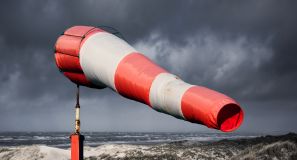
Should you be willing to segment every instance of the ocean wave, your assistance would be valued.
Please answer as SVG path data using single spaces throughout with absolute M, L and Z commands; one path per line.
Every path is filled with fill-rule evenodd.
M 114 143 L 115 144 L 150 144 L 161 143 L 186 140 L 195 141 L 202 141 L 200 142 L 209 141 L 216 141 L 224 139 L 250 138 L 257 136 L 255 135 L 222 134 L 216 133 L 155 133 L 136 133 L 114 132 L 87 132 L 82 134 L 85 134 L 86 144 L 94 147 L 95 146 Z M 31 145 L 45 145 L 57 147 L 61 148 L 65 148 L 69 146 L 69 137 L 70 133 L 64 133 L 30 132 L 21 132 L 17 133 L 0 133 L 0 146 L 8 146 Z
M 96 147 L 84 146 L 84 155 L 86 160 L 105 159 L 141 159 L 145 160 L 154 159 L 178 159 L 182 160 L 201 159 L 222 159 L 220 160 L 230 159 L 234 160 L 241 159 L 275 159 L 288 160 L 297 158 L 297 135 L 292 133 L 281 136 L 269 136 L 246 139 L 235 139 L 223 140 L 212 142 L 201 142 L 188 140 L 178 141 L 173 141 L 164 143 L 154 144 L 103 144 Z M 41 145 L 34 145 L 30 146 L 4 147 L 0 147 L 0 160 L 33 160 L 37 159 L 42 160 L 66 160 L 70 159 L 70 149 L 63 149 Z

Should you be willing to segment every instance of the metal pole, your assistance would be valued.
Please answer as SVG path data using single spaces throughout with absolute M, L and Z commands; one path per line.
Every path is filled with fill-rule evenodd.
M 75 133 L 80 133 L 80 111 L 79 96 L 79 85 L 77 85 L 77 89 L 76 100 L 75 115 L 76 115 L 75 118 Z
M 75 112 L 75 132 L 70 136 L 71 144 L 71 160 L 83 160 L 83 146 L 84 136 L 80 134 L 80 112 L 79 95 L 79 85 L 77 85 L 76 101 Z

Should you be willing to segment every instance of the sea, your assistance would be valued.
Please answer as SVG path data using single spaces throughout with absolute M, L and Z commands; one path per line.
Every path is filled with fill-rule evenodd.
M 256 137 L 261 136 L 260 134 L 244 133 L 199 133 L 195 132 L 185 133 L 163 132 L 85 132 L 81 133 L 86 137 L 84 143 L 86 146 L 95 147 L 105 144 L 143 144 L 147 145 L 152 144 L 163 143 L 188 140 L 191 141 L 199 141 L 203 142 L 208 141 L 218 141 L 224 139 L 231 139 L 252 138 Z M 6 146 L 9 147 L 19 146 L 34 145 L 43 145 L 66 149 L 70 147 L 70 140 L 69 138 L 71 133 L 67 132 L 0 132 L 0 147 Z

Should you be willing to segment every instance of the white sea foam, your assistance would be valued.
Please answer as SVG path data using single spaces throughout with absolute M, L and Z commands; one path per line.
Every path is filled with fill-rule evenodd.
M 3 160 L 37 160 L 35 159 L 42 160 L 69 160 L 70 158 L 70 150 L 68 149 L 63 149 L 51 147 L 40 145 L 32 145 L 34 146 L 30 146 L 8 147 L 0 147 L 0 159 Z M 96 147 L 90 147 L 86 146 L 84 149 L 84 156 L 87 157 L 98 157 L 102 155 L 108 155 L 117 158 L 122 158 L 126 156 L 126 155 L 129 151 L 142 150 L 149 148 L 149 147 L 138 145 L 114 144 L 105 144 L 107 145 L 103 145 Z
M 0 148 L 0 159 L 3 160 L 37 160 L 35 159 L 42 160 L 69 160 L 70 158 L 70 152 L 71 151 L 62 149 L 51 147 L 45 146 L 41 146 L 33 145 L 35 146 L 30 146 L 12 147 L 10 148 L 6 147 Z
M 251 139 L 235 140 L 226 140 L 219 142 L 209 142 L 187 141 L 180 141 L 149 145 L 149 144 L 138 145 L 128 144 L 106 144 L 95 147 L 84 146 L 84 157 L 86 160 L 97 159 L 147 159 L 145 160 L 154 159 L 179 159 L 183 160 L 200 159 L 217 159 L 221 160 L 232 159 L 240 159 L 244 158 L 251 159 L 263 159 L 263 157 L 274 159 L 296 159 L 295 155 L 297 155 L 297 146 L 296 142 L 297 134 L 287 134 L 289 135 L 278 137 L 261 137 L 257 138 L 257 142 Z M 5 147 L 0 147 L 0 160 L 70 160 L 70 149 L 62 149 L 39 145 L 33 145 L 31 146 Z
M 297 135 L 293 133 L 277 137 L 272 136 L 260 137 L 254 139 L 228 140 L 204 142 L 199 139 L 176 141 L 171 141 L 162 143 L 146 144 L 105 144 L 95 147 L 84 146 L 84 156 L 86 160 L 97 159 L 142 159 L 146 160 L 153 159 L 179 159 L 183 160 L 200 159 L 220 159 L 222 160 L 235 158 L 236 159 L 241 159 L 238 157 L 257 157 L 251 159 L 261 159 L 261 157 L 271 157 L 272 160 L 274 156 L 280 156 L 280 159 L 294 159 L 297 154 L 297 145 L 296 143 Z M 5 147 L 0 147 L 0 160 L 70 160 L 70 150 L 51 147 L 40 145 L 31 145 L 29 146 Z M 206 136 L 205 139 L 210 138 Z M 251 155 L 248 153 L 254 153 Z

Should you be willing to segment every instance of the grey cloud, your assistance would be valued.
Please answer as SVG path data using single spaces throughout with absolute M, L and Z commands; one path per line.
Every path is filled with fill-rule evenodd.
M 180 45 L 175 45 L 170 42 L 170 40 L 161 38 L 160 34 L 154 33 L 148 39 L 137 42 L 136 47 L 141 50 L 157 62 L 172 72 L 177 74 L 190 83 L 212 87 L 216 89 L 235 96 L 240 97 L 244 100 L 250 98 L 262 97 L 269 94 L 270 90 L 265 89 L 268 84 L 265 83 L 269 77 L 261 76 L 260 78 L 257 71 L 264 65 L 270 61 L 274 53 L 269 44 L 271 40 L 259 41 L 260 40 L 245 37 L 244 35 L 228 39 L 224 39 L 217 35 L 209 31 L 200 31 L 185 39 L 186 44 Z M 253 83 L 249 83 L 250 79 L 257 74 Z M 265 92 L 259 92 L 259 90 L 263 91 Z
M 133 46 L 156 61 L 160 65 L 178 75 L 186 81 L 194 84 L 203 85 L 225 93 L 237 99 L 243 106 L 246 112 L 246 119 L 241 131 L 271 131 L 278 129 L 296 131 L 293 125 L 296 109 L 295 93 L 297 86 L 295 82 L 297 78 L 296 65 L 297 39 L 296 2 L 288 0 L 280 2 L 275 0 L 269 1 L 240 1 L 236 0 L 225 2 L 215 0 L 211 1 L 171 1 L 138 1 L 132 0 L 122 1 L 118 0 L 56 1 L 50 0 L 42 1 L 30 0 L 28 1 L 13 1 L 1 2 L 0 9 L 0 17 L 1 21 L 0 30 L 0 128 L 6 130 L 71 130 L 72 116 L 75 86 L 58 71 L 53 60 L 53 47 L 57 37 L 67 28 L 73 25 L 90 25 L 94 26 L 107 25 L 117 28 Z M 204 127 L 175 119 L 169 116 L 149 110 L 146 106 L 139 103 L 127 100 L 107 89 L 101 90 L 82 88 L 83 113 L 86 120 L 85 129 L 90 130 L 124 130 L 137 131 L 142 130 L 197 131 L 208 130 Z M 278 121 L 279 126 L 268 125 L 270 121 Z M 33 124 L 29 126 L 24 125 L 25 121 Z M 262 126 L 270 126 L 264 130 Z

